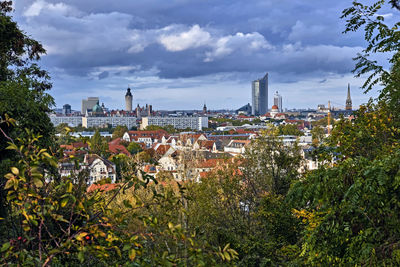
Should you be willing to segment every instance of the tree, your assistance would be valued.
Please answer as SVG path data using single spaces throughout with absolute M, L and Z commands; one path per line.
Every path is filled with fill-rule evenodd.
M 132 155 L 135 154 L 136 154 L 142 151 L 143 150 L 142 148 L 139 144 L 135 142 L 131 142 L 127 147 L 127 149 Z
M 112 139 L 121 138 L 122 138 L 122 137 L 126 131 L 127 132 L 128 132 L 128 128 L 125 126 L 117 125 L 119 126 L 116 126 L 114 130 L 112 135 Z
M 302 245 L 303 249 L 302 253 L 307 265 L 333 266 L 331 265 L 344 266 L 366 265 L 373 266 L 396 266 L 400 264 L 400 233 L 397 226 L 400 222 L 399 211 L 400 195 L 398 177 L 400 162 L 399 149 L 392 154 L 387 154 L 379 158 L 372 160 L 362 157 L 348 158 L 331 168 L 323 167 L 307 175 L 304 180 L 297 182 L 291 190 L 289 196 L 294 200 L 297 216 L 304 221 L 305 228 L 302 234 L 303 238 Z
M 291 182 L 299 178 L 298 168 L 300 167 L 301 161 L 300 150 L 297 144 L 289 145 L 285 145 L 278 136 L 278 130 L 273 128 L 254 140 L 245 153 L 244 168 L 243 172 L 245 181 L 247 183 L 252 195 L 258 195 L 264 192 L 286 195 L 286 193 L 289 188 Z
M 324 139 L 325 137 L 325 129 L 320 126 L 314 126 L 311 130 L 312 138 L 312 142 L 315 147 L 319 146 Z
M 229 160 L 221 164 L 198 183 L 188 183 L 187 188 L 189 198 L 187 215 L 189 227 L 195 230 L 202 235 L 213 245 L 217 246 L 228 242 L 239 254 L 239 266 L 264 266 L 287 265 L 298 256 L 299 248 L 295 245 L 298 241 L 299 226 L 298 221 L 291 213 L 291 206 L 285 200 L 287 191 L 291 181 L 298 178 L 297 172 L 299 161 L 298 150 L 294 147 L 285 147 L 277 136 L 277 131 L 265 134 L 251 144 L 247 150 L 245 157 L 235 161 Z
M 51 109 L 54 104 L 53 98 L 48 94 L 44 92 L 52 87 L 47 72 L 40 69 L 35 63 L 45 51 L 40 43 L 28 37 L 17 25 L 8 14 L 12 9 L 12 1 L 2 1 L 0 4 L 0 108 L 0 121 L 6 120 L 6 115 L 17 121 L 18 127 L 13 124 L 7 124 L 3 125 L 2 129 L 4 133 L 0 135 L 0 217 L 5 217 L 5 206 L 4 175 L 12 164 L 17 158 L 15 151 L 6 149 L 8 140 L 5 136 L 12 138 L 22 138 L 28 136 L 25 129 L 30 129 L 34 132 L 42 136 L 39 145 L 42 147 L 48 147 L 53 144 L 54 129 L 47 114 Z
M 154 131 L 163 129 L 163 127 L 155 125 L 149 125 L 144 129 L 147 131 Z
M 145 190 L 151 204 L 171 205 L 171 211 L 176 211 L 176 198 L 155 189 L 147 190 L 151 182 L 157 182 L 146 174 L 140 179 L 136 178 L 137 165 L 131 163 L 124 171 L 120 182 L 113 191 L 105 192 L 97 190 L 88 193 L 86 183 L 88 172 L 84 171 L 70 177 L 56 179 L 44 168 L 39 166 L 57 165 L 58 160 L 47 150 L 36 146 L 41 137 L 27 130 L 29 138 L 9 139 L 9 149 L 16 151 L 20 158 L 19 167 L 12 166 L 6 176 L 7 201 L 11 211 L 3 220 L 8 229 L 0 234 L 0 264 L 7 266 L 90 266 L 161 266 L 186 265 L 195 266 L 207 264 L 213 266 L 230 262 L 235 259 L 235 252 L 227 246 L 223 249 L 209 246 L 206 240 L 199 239 L 175 223 L 158 220 L 154 213 L 146 214 L 145 210 L 148 206 L 143 205 L 138 192 Z M 134 221 L 140 226 L 133 231 L 126 231 Z M 10 118 L 0 124 L 0 128 L 7 123 L 14 123 Z
M 345 32 L 358 30 L 364 28 L 365 38 L 368 43 L 362 54 L 358 54 L 355 71 L 357 76 L 371 73 L 363 85 L 365 93 L 378 84 L 383 86 L 377 101 L 370 101 L 355 112 L 353 120 L 341 120 L 335 125 L 331 137 L 326 141 L 334 149 L 335 165 L 323 165 L 318 169 L 309 173 L 290 188 L 289 197 L 296 208 L 295 213 L 304 223 L 302 234 L 301 253 L 306 265 L 329 266 L 335 265 L 342 266 L 396 266 L 400 264 L 400 233 L 397 226 L 399 222 L 398 209 L 400 201 L 399 182 L 400 163 L 399 126 L 399 62 L 400 40 L 399 21 L 392 26 L 384 24 L 385 17 L 378 14 L 387 2 L 396 12 L 400 11 L 399 1 L 378 1 L 369 6 L 354 1 L 353 6 L 343 11 L 342 18 L 348 18 Z M 381 64 L 371 59 L 372 53 L 389 53 L 391 57 L 388 62 L 392 65 L 389 72 Z
M 352 157 L 353 158 L 361 156 L 372 160 L 377 157 L 386 155 L 393 152 L 397 148 L 399 147 L 400 129 L 398 123 L 395 118 L 396 114 L 390 108 L 387 103 L 381 101 L 377 103 L 369 102 L 368 104 L 362 105 L 358 111 L 354 112 L 355 119 L 351 120 L 341 120 L 335 127 L 328 142 L 332 147 L 337 147 L 336 151 L 344 158 Z
M 90 145 L 90 152 L 106 158 L 108 157 L 110 153 L 108 151 L 108 144 L 106 140 L 101 136 L 99 130 L 96 130 L 95 134 L 94 134 L 89 143 Z
M 17 23 L 13 21 L 11 16 L 7 14 L 12 11 L 12 1 L 2 1 L 0 4 L 0 36 L 2 36 L 0 43 L 0 82 L 8 81 L 23 77 L 29 79 L 32 83 L 31 85 L 34 91 L 44 91 L 50 89 L 49 77 L 47 71 L 41 70 L 35 62 L 39 60 L 41 55 L 45 54 L 45 50 L 41 44 L 37 41 L 28 37 L 25 33 L 19 29 Z
M 279 125 L 278 127 L 279 135 L 288 135 L 303 136 L 304 134 L 303 132 L 298 129 L 297 125 L 292 124 L 288 124 L 286 125 Z
M 368 43 L 367 47 L 354 59 L 358 61 L 353 72 L 359 77 L 365 74 L 370 74 L 364 83 L 363 87 L 366 92 L 370 91 L 375 85 L 380 84 L 387 85 L 393 83 L 392 79 L 395 72 L 390 73 L 383 65 L 372 58 L 372 54 L 379 53 L 384 53 L 390 56 L 389 63 L 394 66 L 398 66 L 400 57 L 400 22 L 389 25 L 385 24 L 385 17 L 379 13 L 387 4 L 396 12 L 400 12 L 399 4 L 399 0 L 393 0 L 387 1 L 381 0 L 369 5 L 365 5 L 357 1 L 353 1 L 353 6 L 346 9 L 342 12 L 341 18 L 346 18 L 346 28 L 344 33 L 364 29 L 365 35 L 365 39 Z M 389 97 L 393 94 L 398 95 L 398 90 L 394 90 L 390 87 L 385 87 L 380 94 L 379 98 Z

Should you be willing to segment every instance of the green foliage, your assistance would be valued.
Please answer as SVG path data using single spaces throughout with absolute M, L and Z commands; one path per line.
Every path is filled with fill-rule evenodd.
M 8 14 L 12 9 L 12 1 L 2 1 L 0 4 L 0 108 L 0 121 L 5 120 L 7 114 L 14 119 L 20 127 L 16 127 L 13 124 L 3 125 L 4 134 L 0 134 L 0 217 L 4 217 L 6 210 L 4 201 L 5 197 L 3 176 L 16 159 L 16 155 L 14 151 L 6 150 L 7 144 L 7 136 L 11 138 L 23 137 L 27 137 L 25 128 L 32 129 L 34 132 L 43 136 L 40 140 L 40 145 L 49 147 L 52 143 L 52 138 L 54 131 L 47 114 L 54 103 L 53 97 L 44 92 L 52 87 L 47 72 L 40 69 L 35 63 L 45 51 L 40 43 L 28 37 L 18 26 Z
M 127 146 L 127 150 L 133 155 L 138 153 L 142 151 L 142 147 L 137 143 L 136 142 L 132 142 Z
M 371 160 L 363 157 L 349 158 L 332 168 L 323 168 L 308 174 L 304 180 L 298 182 L 291 190 L 290 196 L 298 206 L 296 213 L 298 217 L 303 219 L 305 227 L 303 234 L 302 254 L 308 265 L 320 265 L 324 266 L 337 265 L 379 265 L 396 266 L 400 264 L 398 253 L 400 248 L 399 215 L 400 200 L 399 181 L 400 152 L 398 149 L 391 154 L 383 156 L 379 159 Z
M 312 139 L 313 146 L 317 147 L 318 146 L 322 143 L 325 138 L 325 132 L 324 128 L 323 128 L 319 126 L 316 126 L 311 129 Z
M 188 204 L 188 226 L 195 230 L 202 235 L 214 246 L 229 243 L 233 249 L 239 253 L 239 266 L 261 266 L 298 264 L 297 260 L 300 249 L 297 245 L 299 229 L 299 221 L 292 215 L 290 206 L 286 201 L 286 194 L 291 182 L 299 178 L 298 170 L 300 162 L 299 149 L 295 146 L 284 146 L 276 131 L 265 133 L 261 138 L 254 140 L 248 149 L 244 157 L 234 162 L 230 160 L 220 166 L 199 183 L 190 183 L 187 187 L 189 199 Z
M 118 125 L 119 126 L 116 126 L 114 130 L 112 135 L 112 139 L 121 138 L 124 134 L 124 133 L 128 131 L 128 128 L 126 126 L 122 126 Z
M 89 143 L 90 147 L 90 152 L 94 154 L 96 154 L 105 158 L 106 158 L 111 155 L 110 154 L 108 151 L 108 144 L 106 139 L 101 136 L 99 130 L 96 130 L 95 134 L 94 134 Z
M 279 135 L 286 135 L 303 136 L 304 134 L 304 133 L 298 129 L 297 125 L 292 124 L 288 124 L 286 125 L 279 125 L 278 127 Z
M 379 0 L 370 5 L 365 5 L 357 1 L 353 1 L 353 6 L 344 10 L 342 14 L 341 18 L 346 18 L 346 28 L 344 32 L 357 31 L 363 28 L 365 35 L 365 39 L 368 44 L 362 54 L 358 54 L 356 58 L 357 62 L 354 71 L 357 77 L 361 77 L 362 75 L 369 74 L 363 86 L 366 92 L 370 91 L 376 84 L 387 84 L 391 80 L 391 75 L 382 64 L 371 58 L 371 54 L 380 53 L 391 54 L 391 58 L 389 59 L 389 63 L 394 64 L 399 61 L 400 41 L 400 22 L 389 25 L 385 24 L 385 17 L 379 13 L 383 8 L 387 7 L 387 2 L 393 8 L 400 10 L 398 7 L 398 0 L 389 1 Z M 388 93 L 391 94 L 386 90 L 382 90 L 380 96 L 381 98 Z
M 243 170 L 246 181 L 253 190 L 253 194 L 257 195 L 263 192 L 267 192 L 285 195 L 292 181 L 299 178 L 298 168 L 300 167 L 301 159 L 300 150 L 297 144 L 291 145 L 285 145 L 277 135 L 279 130 L 275 129 L 272 129 L 263 134 L 260 138 L 253 140 L 252 145 L 246 151 L 245 155 L 244 170 Z
M 328 121 L 327 123 L 328 119 L 327 116 L 317 121 L 313 121 L 312 124 L 313 127 L 317 126 L 326 127 L 328 125 Z M 334 124 L 334 120 L 335 119 L 331 118 L 331 124 Z
M 361 106 L 359 110 L 355 112 L 355 120 L 342 120 L 336 124 L 329 140 L 329 142 L 333 148 L 337 146 L 337 152 L 339 152 L 342 157 L 356 157 L 360 156 L 372 159 L 381 155 L 385 155 L 390 153 L 399 147 L 399 140 L 400 136 L 399 127 L 399 121 L 395 119 L 395 113 L 390 109 L 386 103 L 382 101 L 376 104 L 370 101 L 368 104 Z
M 10 1 L 2 1 L 0 5 L 0 82 L 22 79 L 25 78 L 31 81 L 32 90 L 35 91 L 42 92 L 51 88 L 51 83 L 49 83 L 49 77 L 47 72 L 40 69 L 35 62 L 39 60 L 41 55 L 45 54 L 45 50 L 41 44 L 37 41 L 28 37 L 17 25 L 8 14 L 13 9 L 11 8 L 12 2 Z
M 134 162 L 128 163 L 123 172 L 121 182 L 111 192 L 87 191 L 86 182 L 88 173 L 83 171 L 68 178 L 52 177 L 44 166 L 50 165 L 57 166 L 57 159 L 47 150 L 37 146 L 40 137 L 27 129 L 28 138 L 19 138 L 14 142 L 11 138 L 7 149 L 14 150 L 19 156 L 18 167 L 11 167 L 6 176 L 7 202 L 11 212 L 2 220 L 9 230 L 0 236 L 0 264 L 6 266 L 14 265 L 18 266 L 80 266 L 84 265 L 103 266 L 143 266 L 223 265 L 235 260 L 237 253 L 226 245 L 223 249 L 209 246 L 206 240 L 198 239 L 179 224 L 159 220 L 152 214 L 146 214 L 138 192 L 142 190 L 148 197 L 149 204 L 163 206 L 170 205 L 175 208 L 170 210 L 177 211 L 176 200 L 185 197 L 180 193 L 179 198 L 170 193 L 150 188 L 150 182 L 156 182 L 152 177 L 142 173 L 140 180 L 135 174 L 139 172 Z M 126 231 L 133 221 L 139 227 L 132 231 Z M 113 205 L 120 199 L 122 200 L 122 207 Z M 6 123 L 13 123 L 9 118 Z

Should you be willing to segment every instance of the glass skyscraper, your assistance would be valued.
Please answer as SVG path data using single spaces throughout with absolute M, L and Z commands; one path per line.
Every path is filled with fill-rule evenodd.
M 268 107 L 268 73 L 266 73 L 266 75 L 261 79 L 256 80 L 252 82 L 252 115 L 258 116 L 267 113 Z

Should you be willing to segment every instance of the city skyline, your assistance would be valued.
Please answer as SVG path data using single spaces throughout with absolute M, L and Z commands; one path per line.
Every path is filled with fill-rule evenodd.
M 283 98 L 283 106 L 289 108 L 314 108 L 318 104 L 327 104 L 328 100 L 345 105 L 347 84 L 352 84 L 352 99 L 354 108 L 375 96 L 375 91 L 365 96 L 359 88 L 364 79 L 355 79 L 351 71 L 355 65 L 352 59 L 365 45 L 362 34 L 351 33 L 343 36 L 344 22 L 339 18 L 342 10 L 350 5 L 348 1 L 325 2 L 315 1 L 290 1 L 279 3 L 271 1 L 255 1 L 247 3 L 220 1 L 198 3 L 194 1 L 136 1 L 132 2 L 116 1 L 111 4 L 104 1 L 32 1 L 22 0 L 14 3 L 14 18 L 32 37 L 41 41 L 49 53 L 41 59 L 40 65 L 49 71 L 53 82 L 53 88 L 50 92 L 55 98 L 57 108 L 69 103 L 74 110 L 79 110 L 81 99 L 91 96 L 98 96 L 110 109 L 123 109 L 125 91 L 129 84 L 133 95 L 133 106 L 151 102 L 155 109 L 187 109 L 201 107 L 205 101 L 210 109 L 236 109 L 251 101 L 251 81 L 260 77 L 266 72 L 270 73 L 269 92 L 279 91 Z M 391 20 L 392 13 L 383 14 L 387 21 Z M 273 99 L 269 96 L 268 107 L 272 107 Z

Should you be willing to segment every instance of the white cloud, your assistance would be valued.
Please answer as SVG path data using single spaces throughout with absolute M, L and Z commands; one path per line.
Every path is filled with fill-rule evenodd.
M 230 35 L 219 38 L 213 47 L 212 51 L 206 53 L 206 57 L 204 61 L 209 62 L 213 61 L 217 58 L 221 58 L 230 54 L 237 50 L 248 51 L 254 51 L 262 49 L 273 49 L 273 47 L 264 37 L 264 36 L 257 32 L 245 34 L 239 32 L 234 35 Z
M 30 6 L 24 11 L 23 15 L 27 17 L 33 17 L 38 16 L 40 15 L 42 11 L 47 11 L 49 12 L 67 16 L 70 15 L 74 16 L 75 15 L 80 15 L 83 13 L 71 6 L 65 4 L 61 2 L 55 4 L 49 3 L 43 0 L 37 0 Z
M 162 34 L 159 38 L 159 42 L 169 51 L 175 52 L 184 50 L 192 48 L 196 48 L 201 46 L 208 45 L 211 39 L 210 33 L 204 30 L 198 25 L 194 25 L 187 31 L 182 32 L 175 34 Z

